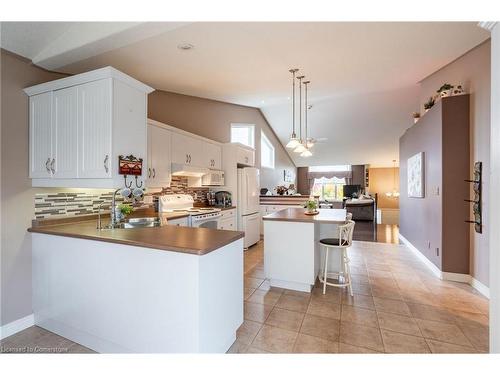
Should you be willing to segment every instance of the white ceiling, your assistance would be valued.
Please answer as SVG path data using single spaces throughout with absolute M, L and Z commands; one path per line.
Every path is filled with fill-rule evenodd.
M 354 164 L 391 165 L 398 154 L 398 138 L 411 123 L 411 112 L 418 109 L 418 81 L 445 65 L 488 38 L 489 34 L 474 22 L 360 23 L 347 22 L 303 23 L 256 23 L 139 23 L 101 24 L 97 37 L 90 32 L 96 27 L 81 25 L 71 31 L 72 24 L 21 23 L 2 25 L 2 47 L 32 59 L 41 66 L 70 73 L 77 73 L 103 66 L 111 65 L 158 89 L 203 97 L 260 108 L 283 143 L 288 139 L 291 129 L 290 106 L 290 67 L 297 67 L 310 79 L 310 123 L 312 136 L 327 137 L 330 141 L 316 146 L 313 158 L 303 159 L 291 153 L 296 165 Z M 182 52 L 176 46 L 181 43 L 192 43 L 196 48 Z M 23 29 L 28 29 L 29 37 L 24 36 Z

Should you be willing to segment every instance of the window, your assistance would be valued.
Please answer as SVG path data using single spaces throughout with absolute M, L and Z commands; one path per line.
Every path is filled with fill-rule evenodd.
M 261 167 L 274 168 L 275 164 L 275 150 L 272 144 L 262 131 L 261 132 Z
M 322 177 L 314 179 L 314 184 L 312 190 L 312 194 L 320 196 L 320 200 L 343 200 L 343 188 L 346 182 L 344 178 L 335 178 L 337 177 L 329 178 Z
M 330 166 L 313 166 L 309 167 L 309 171 L 312 172 L 329 172 L 333 171 L 338 172 L 342 171 L 345 172 L 351 171 L 351 165 L 334 165 Z
M 231 124 L 231 143 L 241 143 L 250 147 L 255 148 L 254 135 L 254 125 L 250 124 Z

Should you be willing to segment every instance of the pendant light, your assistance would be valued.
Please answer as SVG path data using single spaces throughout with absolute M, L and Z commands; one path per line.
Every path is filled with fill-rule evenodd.
M 396 160 L 393 160 L 393 188 L 391 192 L 386 192 L 385 195 L 389 198 L 398 198 L 400 195 L 399 191 L 396 190 Z
M 299 69 L 294 68 L 289 70 L 290 73 L 292 73 L 292 124 L 293 128 L 292 129 L 292 133 L 289 141 L 286 146 L 288 148 L 292 148 L 292 149 L 296 148 L 299 144 L 299 140 L 297 138 L 295 131 L 295 119 L 296 115 L 295 106 L 295 75 L 296 73 Z
M 302 135 L 302 79 L 306 77 L 302 75 L 296 78 L 299 80 L 299 132 L 300 136 L 298 145 L 297 145 L 293 151 L 296 153 L 301 153 L 305 151 L 306 150 L 303 144 Z
M 304 84 L 305 94 L 305 110 L 304 114 L 305 118 L 304 117 L 305 125 L 305 131 L 304 150 L 300 156 L 303 157 L 308 157 L 312 156 L 312 152 L 309 150 L 308 143 L 308 112 L 309 108 L 308 103 L 308 85 L 311 81 L 304 81 L 303 84 Z

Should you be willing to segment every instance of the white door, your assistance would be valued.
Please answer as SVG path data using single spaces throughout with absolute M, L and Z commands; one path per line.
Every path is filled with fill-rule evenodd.
M 52 92 L 49 92 L 29 97 L 29 115 L 30 137 L 30 165 L 29 178 L 46 178 L 51 177 L 51 172 L 50 165 L 52 158 Z
M 76 86 L 64 89 L 54 91 L 53 96 L 53 116 L 52 139 L 52 156 L 51 167 L 54 171 L 53 178 L 77 178 L 78 162 L 78 95 Z
M 258 242 L 260 239 L 260 213 L 256 213 L 251 215 L 245 216 L 242 218 L 243 222 L 243 231 L 245 232 L 244 243 L 244 247 L 247 248 Z
M 171 162 L 171 132 L 165 129 L 152 125 L 148 125 L 148 134 L 151 138 L 149 143 L 151 147 L 151 171 L 148 171 L 148 175 L 150 172 L 149 185 L 151 187 L 166 187 L 170 186 Z
M 221 169 L 221 157 L 222 153 L 221 146 L 208 142 L 204 142 L 204 150 L 203 157 L 205 162 L 205 166 L 212 169 Z
M 241 199 L 242 205 L 242 215 L 246 215 L 255 213 L 260 211 L 260 202 L 259 191 L 260 187 L 259 170 L 255 168 L 242 168 L 242 195 Z
M 112 124 L 112 82 L 111 78 L 92 82 L 78 86 L 78 97 L 79 103 L 78 107 L 79 125 L 79 163 L 78 174 L 80 178 L 108 178 L 112 176 L 112 171 L 113 165 L 117 168 L 118 160 L 112 160 L 111 146 Z

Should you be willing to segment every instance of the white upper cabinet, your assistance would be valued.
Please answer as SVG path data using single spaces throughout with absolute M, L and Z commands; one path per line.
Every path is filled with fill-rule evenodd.
M 78 149 L 78 96 L 77 87 L 64 88 L 53 92 L 53 101 L 52 142 L 52 159 L 50 165 L 54 178 L 76 178 L 78 175 L 78 152 L 74 152 Z
M 203 157 L 205 162 L 205 166 L 211 169 L 216 169 L 220 170 L 222 162 L 222 150 L 221 146 L 213 143 L 208 142 L 204 142 L 204 148 Z
M 112 79 L 105 79 L 84 84 L 78 86 L 79 106 L 78 105 L 79 128 L 79 144 L 81 148 L 80 157 L 78 168 L 78 177 L 83 178 L 104 178 L 111 177 L 112 147 L 111 149 L 112 126 Z
M 47 92 L 37 95 L 31 96 L 29 100 L 29 117 L 30 141 L 29 178 L 50 178 L 52 175 L 51 165 L 52 159 L 52 100 L 53 92 Z
M 119 174 L 118 157 L 132 155 L 147 162 L 147 96 L 153 89 L 111 67 L 107 67 L 93 71 L 30 87 L 24 90 L 30 97 L 30 175 L 33 186 L 54 187 L 116 188 L 124 186 L 123 176 Z M 136 180 L 140 186 L 146 180 L 147 167 L 143 164 L 142 175 Z
M 204 162 L 203 149 L 203 142 L 200 140 L 191 136 L 179 133 L 173 133 L 172 138 L 172 162 L 178 164 L 190 165 L 193 166 L 202 167 L 206 166 Z
M 148 172 L 147 187 L 161 188 L 170 186 L 171 178 L 171 132 L 168 130 L 154 125 L 148 124 Z

